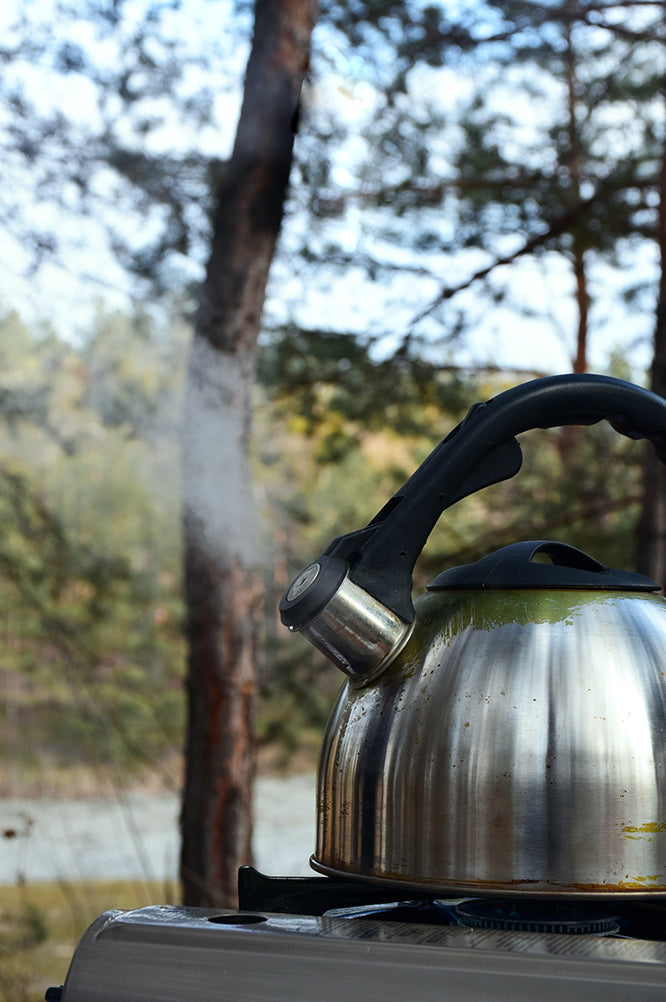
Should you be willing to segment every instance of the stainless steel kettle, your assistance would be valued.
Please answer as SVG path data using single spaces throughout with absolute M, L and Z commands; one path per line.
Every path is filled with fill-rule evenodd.
M 606 418 L 622 435 L 649 439 L 666 462 L 666 401 L 634 385 L 607 377 L 566 375 L 535 380 L 476 405 L 366 527 L 338 538 L 296 578 L 279 604 L 284 624 L 304 634 L 348 675 L 328 724 L 319 764 L 317 846 L 311 863 L 317 870 L 442 893 L 585 897 L 641 894 L 666 895 L 666 603 L 656 583 L 638 574 L 608 569 L 574 547 L 546 541 L 513 544 L 474 564 L 443 572 L 412 605 L 413 565 L 441 512 L 465 496 L 517 473 L 522 457 L 515 435 L 532 428 L 595 423 Z

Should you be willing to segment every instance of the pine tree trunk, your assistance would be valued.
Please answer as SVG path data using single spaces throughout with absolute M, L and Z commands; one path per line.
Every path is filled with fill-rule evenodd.
M 566 27 L 566 71 L 568 122 L 568 149 L 565 160 L 574 203 L 581 204 L 583 200 L 581 180 L 583 158 L 578 120 L 578 103 L 577 57 L 573 47 L 572 24 L 568 23 Z M 577 309 L 577 324 L 575 349 L 572 360 L 572 372 L 584 374 L 587 370 L 587 351 L 589 316 L 589 299 L 584 240 L 579 236 L 575 222 L 572 237 L 572 264 L 575 286 L 575 301 Z M 560 430 L 558 440 L 560 454 L 565 464 L 570 462 L 580 438 L 580 427 L 569 424 Z
M 232 156 L 221 173 L 213 222 L 212 245 L 197 318 L 188 374 L 183 433 L 184 576 L 187 612 L 186 630 L 188 643 L 186 770 L 181 820 L 181 877 L 185 904 L 228 908 L 236 905 L 237 867 L 251 859 L 253 753 L 252 712 L 255 683 L 256 625 L 259 619 L 258 589 L 252 570 L 255 558 L 250 481 L 247 462 L 251 396 L 257 342 L 268 274 L 279 232 L 290 169 L 300 87 L 307 68 L 315 5 L 311 0 L 256 0 L 253 43 L 246 74 L 244 98 Z
M 645 446 L 643 473 L 643 504 L 637 530 L 636 569 L 666 586 L 666 468 L 657 458 L 652 447 Z M 658 229 L 660 257 L 660 277 L 654 339 L 654 352 L 651 374 L 650 388 L 662 397 L 666 397 L 666 148 L 665 144 L 661 170 L 660 199 Z
M 566 25 L 566 73 L 568 104 L 568 139 L 569 147 L 565 161 L 568 171 L 574 201 L 580 204 L 583 200 L 582 183 L 582 174 L 583 154 L 579 127 L 577 63 L 577 56 L 574 49 L 572 35 L 572 23 Z M 574 373 L 583 373 L 587 372 L 587 352 L 589 301 L 588 286 L 585 263 L 585 246 L 574 226 L 573 238 L 572 261 L 575 283 L 575 298 L 578 316 L 576 340 L 576 348 L 572 362 Z M 572 441 L 576 438 L 575 432 Z

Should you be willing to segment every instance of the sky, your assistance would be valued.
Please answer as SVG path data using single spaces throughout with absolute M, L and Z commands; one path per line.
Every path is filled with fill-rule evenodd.
M 105 228 L 107 223 L 132 236 L 135 231 L 141 237 L 160 226 L 156 215 L 138 214 L 134 220 L 123 201 L 104 205 L 105 219 L 95 211 L 115 182 L 109 173 L 100 172 L 92 182 L 93 212 L 82 213 L 76 190 L 62 191 L 64 206 L 57 206 L 36 186 L 31 170 L 20 157 L 10 155 L 6 140 L 0 140 L 5 149 L 3 160 L 4 195 L 0 193 L 0 211 L 6 216 L 18 215 L 20 223 L 6 225 L 0 233 L 0 306 L 17 310 L 28 322 L 52 325 L 62 337 L 76 340 L 86 331 L 97 309 L 131 309 L 137 294 L 136 286 L 111 251 Z M 232 0 L 188 0 L 186 16 L 173 11 L 163 18 L 163 37 L 177 48 L 180 78 L 174 88 L 183 101 L 205 88 L 211 91 L 211 123 L 192 124 L 174 114 L 169 97 L 162 96 L 142 103 L 141 114 L 164 121 L 141 141 L 141 148 L 152 154 L 181 152 L 191 147 L 222 160 L 231 152 L 242 92 L 242 83 L 249 45 L 249 27 L 232 14 Z M 126 119 L 119 115 L 111 95 L 100 108 L 99 91 L 83 72 L 63 75 L 54 68 L 52 51 L 63 44 L 79 46 L 93 65 L 110 74 L 122 65 L 119 42 L 136 28 L 148 0 L 134 0 L 124 6 L 129 13 L 120 36 L 101 38 L 90 22 L 65 20 L 56 13 L 60 0 L 6 0 L 0 7 L 0 37 L 7 49 L 23 35 L 11 29 L 21 17 L 26 17 L 35 46 L 46 40 L 48 52 L 10 61 L 3 66 L 3 88 L 14 87 L 43 112 L 62 113 L 82 129 L 100 129 L 105 121 L 113 121 L 120 139 L 131 145 L 138 141 Z M 30 249 L 22 231 L 28 223 L 56 234 L 61 250 L 57 255 L 45 255 L 38 270 L 33 270 Z M 181 262 L 181 277 L 188 279 L 201 277 L 201 261 Z M 0 128 L 12 121 L 0 100 Z M 194 64 L 200 55 L 209 63 L 205 73 Z M 166 45 L 155 51 L 156 59 L 164 58 Z
M 62 336 L 75 340 L 86 331 L 97 308 L 131 308 L 136 289 L 109 248 L 104 222 L 143 234 L 159 226 L 159 217 L 148 213 L 136 223 L 122 200 L 105 208 L 106 220 L 93 213 L 83 216 L 77 209 L 76 192 L 66 193 L 64 211 L 45 201 L 19 158 L 5 155 L 0 209 L 56 231 L 62 250 L 33 272 L 20 224 L 0 232 L 0 305 L 16 310 L 30 323 L 40 321 L 53 325 Z M 313 326 L 325 326 L 324 320 L 381 337 L 384 351 L 398 344 L 415 317 L 436 297 L 443 285 L 459 284 L 487 262 L 488 257 L 472 247 L 451 256 L 415 256 L 373 236 L 368 211 L 354 201 L 329 232 L 354 260 L 371 253 L 399 267 L 388 284 L 368 281 L 364 268 L 352 265 L 341 275 L 332 270 L 313 274 L 293 268 L 296 248 L 303 239 L 308 217 L 295 211 L 288 212 L 269 290 L 267 316 L 273 321 L 295 320 Z M 511 367 L 559 372 L 570 369 L 575 325 L 571 275 L 559 256 L 547 255 L 539 261 L 525 260 L 512 268 L 507 300 L 490 306 L 475 286 L 456 298 L 456 306 L 475 319 L 464 350 L 456 346 L 455 359 L 473 365 L 487 359 Z M 188 0 L 185 17 L 173 11 L 164 20 L 164 37 L 188 58 L 204 50 L 210 69 L 181 65 L 178 94 L 187 97 L 205 85 L 213 97 L 211 123 L 196 125 L 175 117 L 166 98 L 155 98 L 145 113 L 163 117 L 163 125 L 143 141 L 153 153 L 168 152 L 194 146 L 222 160 L 229 155 L 239 112 L 250 25 L 234 18 L 231 0 Z M 359 126 L 359 132 L 337 151 L 331 175 L 338 186 L 352 188 L 366 152 L 360 130 L 372 117 L 375 94 L 369 69 L 357 58 L 345 53 L 343 41 L 330 31 L 316 34 L 312 78 L 308 87 L 304 128 L 336 116 Z M 591 366 L 602 370 L 614 348 L 628 349 L 638 371 L 649 365 L 651 326 L 649 314 L 625 308 L 618 293 L 621 286 L 656 273 L 656 258 L 649 248 L 630 249 L 617 269 L 599 265 L 592 269 L 595 327 L 604 333 L 590 344 Z M 17 85 L 44 110 L 61 111 L 82 126 L 99 124 L 102 114 L 113 118 L 112 98 L 100 109 L 98 92 L 83 74 L 58 75 L 46 56 L 29 63 L 10 61 L 4 69 L 4 86 Z M 6 0 L 0 11 L 0 32 L 6 46 L 13 42 L 11 27 L 20 13 L 29 17 L 35 42 L 53 32 L 58 41 L 77 46 L 100 68 L 111 73 L 119 60 L 114 37 L 99 38 L 88 22 L 74 24 L 53 16 L 59 0 Z M 452 69 L 424 67 L 410 74 L 408 99 L 416 105 L 427 100 L 441 113 L 467 100 L 473 82 Z M 509 98 L 528 133 L 538 113 L 530 95 L 496 90 L 499 109 Z M 444 177 L 456 136 L 444 130 L 439 138 L 439 164 Z M 178 276 L 196 280 L 201 275 L 202 259 L 179 260 Z M 420 328 L 440 339 L 443 327 L 437 311 Z M 146 0 L 135 0 L 126 7 L 138 25 Z M 129 142 L 138 140 L 121 121 L 117 132 Z M 100 204 L 110 177 L 98 175 Z M 533 315 L 521 315 L 512 303 L 518 302 Z M 294 206 L 304 193 L 294 190 Z M 431 275 L 416 274 L 427 266 Z M 133 27 L 131 15 L 125 33 Z

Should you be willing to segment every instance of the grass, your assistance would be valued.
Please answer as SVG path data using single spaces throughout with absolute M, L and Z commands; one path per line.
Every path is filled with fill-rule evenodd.
M 0 1002 L 42 1002 L 47 986 L 63 984 L 76 944 L 86 929 L 99 914 L 110 909 L 132 909 L 155 903 L 167 904 L 175 901 L 176 889 L 171 884 L 122 881 L 0 885 Z
M 111 909 L 132 909 L 151 904 L 169 904 L 177 901 L 178 889 L 174 884 L 137 881 L 98 881 L 0 885 L 0 1002 L 43 1002 L 46 987 L 63 984 L 76 945 L 88 926 L 102 913 Z M 78 797 L 111 795 L 119 783 L 114 769 L 81 765 L 59 768 L 48 762 L 22 763 L 16 759 L 9 762 L 0 758 L 0 797 Z M 285 752 L 284 742 L 263 742 L 258 749 L 258 775 L 269 775 L 314 771 L 320 735 L 313 732 L 313 736 Z M 134 776 L 130 788 L 147 794 L 179 789 L 181 783 L 182 758 L 175 752 L 159 763 L 159 769 L 147 770 L 138 777 Z M 0 829 L 0 852 L 3 833 Z

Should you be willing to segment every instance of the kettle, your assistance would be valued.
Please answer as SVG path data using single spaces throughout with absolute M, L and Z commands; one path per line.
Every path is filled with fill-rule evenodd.
M 636 573 L 610 569 L 576 548 L 553 541 L 520 542 L 501 549 L 475 563 L 445 571 L 412 603 L 413 566 L 440 514 L 460 499 L 517 473 L 523 457 L 515 435 L 533 428 L 593 424 L 606 418 L 622 435 L 649 440 L 666 463 L 666 401 L 636 385 L 599 375 L 563 375 L 529 381 L 472 408 L 366 527 L 339 537 L 295 578 L 279 604 L 283 623 L 322 650 L 347 676 L 329 721 L 322 746 L 317 779 L 317 841 L 311 864 L 320 873 L 363 879 L 429 893 L 576 898 L 666 894 L 666 603 L 656 582 Z

